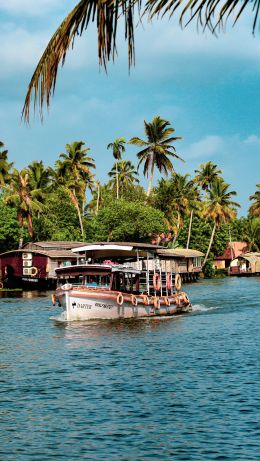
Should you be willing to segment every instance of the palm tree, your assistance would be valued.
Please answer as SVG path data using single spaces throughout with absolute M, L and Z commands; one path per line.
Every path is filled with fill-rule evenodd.
M 250 207 L 249 212 L 254 216 L 260 216 L 260 184 L 257 184 L 256 186 L 258 190 L 252 195 L 249 198 L 249 199 L 254 201 L 254 202 Z
M 39 200 L 39 202 L 43 203 L 45 198 L 46 194 L 52 190 L 54 184 L 55 184 L 52 180 L 53 172 L 50 167 L 45 168 L 42 160 L 40 161 L 34 161 L 29 164 L 28 167 L 29 183 L 32 190 L 34 190 L 35 197 Z
M 116 181 L 117 194 L 117 198 L 119 198 L 119 190 L 122 192 L 130 186 L 134 184 L 134 183 L 138 183 L 139 181 L 137 177 L 139 173 L 135 170 L 135 166 L 129 161 L 122 160 L 121 162 L 116 163 L 108 174 L 112 178 L 111 185 L 114 185 Z
M 82 235 L 84 239 L 84 230 L 82 217 L 84 214 L 86 195 L 86 188 L 92 188 L 94 183 L 94 176 L 90 169 L 96 167 L 93 159 L 86 154 L 91 149 L 82 147 L 86 144 L 81 141 L 77 141 L 70 144 L 66 144 L 66 153 L 61 153 L 55 165 L 56 182 L 65 190 L 77 212 Z
M 196 189 L 192 180 L 190 180 L 188 174 L 182 175 L 175 173 L 168 180 L 162 179 L 160 180 L 158 186 L 155 190 L 155 203 L 157 208 L 164 212 L 169 230 L 173 231 L 174 234 L 173 245 L 176 241 L 180 230 L 183 226 L 184 222 L 184 218 L 186 215 L 190 215 L 191 211 L 196 207 L 195 201 L 198 200 L 198 194 L 194 192 Z
M 8 160 L 8 150 L 5 150 L 4 147 L 4 143 L 0 141 L 0 188 L 4 187 L 8 182 L 10 178 L 10 170 L 13 166 L 13 163 L 9 163 Z
M 67 172 L 77 180 L 82 177 L 82 173 L 86 173 L 88 174 L 91 168 L 95 169 L 95 164 L 94 159 L 88 156 L 87 154 L 90 150 L 90 148 L 84 148 L 85 143 L 82 141 L 76 141 L 70 144 L 66 144 L 65 149 L 66 147 L 66 153 L 61 153 L 59 157 L 61 170 L 62 169 Z
M 248 243 L 248 249 L 250 252 L 253 251 L 257 252 L 260 251 L 260 217 L 256 217 L 249 220 L 246 228 L 242 238 Z
M 17 218 L 19 223 L 21 227 L 25 224 L 27 225 L 29 235 L 32 239 L 34 235 L 32 217 L 35 212 L 39 213 L 43 210 L 42 204 L 38 199 L 38 191 L 31 188 L 29 180 L 29 173 L 27 169 L 23 169 L 20 173 L 17 169 L 14 169 L 10 180 L 10 184 L 4 199 L 5 203 L 12 205 L 17 207 Z
M 197 172 L 197 176 L 195 176 L 194 180 L 202 189 L 202 190 L 207 192 L 211 187 L 215 180 L 218 179 L 220 174 L 222 174 L 222 171 L 218 169 L 217 165 L 212 163 L 211 161 L 206 162 L 208 163 L 202 164 L 200 165 L 200 169 L 195 171 L 196 174 Z
M 115 166 L 116 180 L 117 186 L 116 191 L 117 189 L 117 199 L 119 199 L 119 189 L 118 170 L 118 161 L 122 159 L 122 155 L 125 151 L 125 146 L 123 145 L 127 142 L 126 141 L 124 137 L 117 137 L 114 142 L 107 145 L 107 149 L 112 149 L 113 154 L 115 161 L 116 159 Z
M 39 103 L 41 117 L 44 101 L 49 107 L 51 97 L 55 89 L 59 65 L 64 64 L 69 49 L 73 44 L 76 37 L 90 27 L 90 23 L 96 21 L 98 44 L 98 55 L 100 64 L 106 68 L 108 62 L 114 59 L 117 53 L 117 31 L 120 20 L 124 23 L 125 31 L 125 38 L 128 43 L 128 52 L 129 66 L 135 62 L 135 49 L 134 45 L 135 27 L 134 15 L 145 15 L 148 21 L 154 18 L 158 18 L 167 14 L 171 17 L 179 12 L 181 25 L 186 25 L 196 19 L 203 30 L 207 28 L 214 33 L 225 25 L 226 21 L 232 17 L 235 24 L 243 11 L 249 12 L 245 7 L 252 4 L 253 26 L 253 32 L 259 23 L 260 0 L 239 2 L 238 0 L 216 0 L 213 4 L 212 0 L 198 0 L 181 2 L 177 0 L 165 0 L 161 1 L 155 0 L 105 0 L 98 2 L 94 0 L 78 0 L 78 2 L 70 13 L 65 18 L 51 38 L 42 56 L 39 61 L 29 84 L 22 113 L 25 120 L 29 121 L 30 103 L 33 95 L 34 107 Z
M 144 121 L 144 127 L 147 140 L 143 140 L 138 137 L 133 137 L 128 143 L 142 147 L 144 148 L 136 154 L 139 160 L 138 169 L 141 163 L 144 163 L 143 174 L 148 176 L 150 170 L 149 186 L 148 184 L 147 196 L 149 196 L 151 192 L 155 166 L 157 167 L 160 173 L 163 173 L 167 176 L 169 172 L 173 172 L 174 171 L 172 163 L 168 156 L 176 158 L 183 161 L 176 153 L 176 150 L 172 143 L 183 138 L 179 137 L 173 137 L 171 136 L 175 129 L 170 126 L 170 122 L 164 119 L 156 115 L 150 123 Z
M 214 222 L 210 240 L 206 254 L 203 262 L 202 267 L 206 264 L 213 241 L 216 229 L 218 227 L 222 224 L 228 223 L 230 220 L 235 218 L 236 214 L 235 208 L 240 206 L 237 202 L 232 201 L 232 197 L 236 195 L 236 191 L 228 191 L 229 185 L 230 184 L 226 184 L 222 178 L 218 178 L 212 184 L 209 190 L 209 194 L 207 202 L 205 203 L 202 215 L 207 219 L 208 219 Z

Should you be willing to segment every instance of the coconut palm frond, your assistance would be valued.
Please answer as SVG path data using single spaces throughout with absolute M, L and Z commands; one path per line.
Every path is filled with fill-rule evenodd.
M 259 20 L 260 0 L 210 0 L 188 0 L 186 3 L 181 0 L 148 0 L 146 4 L 144 14 L 148 14 L 152 18 L 155 16 L 162 16 L 166 15 L 173 16 L 178 9 L 181 9 L 179 21 L 182 27 L 186 25 L 196 18 L 198 26 L 201 26 L 203 29 L 208 28 L 215 34 L 217 28 L 224 28 L 228 19 L 232 16 L 234 25 L 237 21 L 246 7 L 251 6 L 252 8 L 253 20 L 252 31 L 255 32 Z M 189 15 L 188 19 L 185 18 Z
M 29 84 L 22 112 L 22 117 L 24 121 L 29 122 L 31 100 L 33 99 L 34 107 L 34 112 L 38 104 L 41 118 L 43 117 L 43 108 L 45 101 L 48 109 L 51 97 L 54 93 L 59 65 L 64 64 L 68 50 L 73 46 L 76 36 L 81 36 L 84 31 L 88 28 L 90 22 L 96 22 L 97 29 L 98 49 L 98 55 L 100 64 L 106 68 L 108 61 L 115 58 L 116 50 L 116 40 L 118 20 L 121 14 L 125 20 L 125 38 L 128 43 L 128 51 L 129 65 L 134 64 L 134 9 L 135 5 L 140 0 L 81 0 L 67 16 L 63 21 L 54 34 L 48 44 L 37 66 Z

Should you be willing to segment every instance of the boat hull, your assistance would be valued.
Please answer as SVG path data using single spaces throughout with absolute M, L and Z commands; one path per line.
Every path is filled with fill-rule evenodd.
M 116 319 L 161 316 L 171 316 L 191 311 L 191 305 L 187 301 L 187 297 L 183 292 L 171 297 L 158 297 L 136 296 L 129 294 L 125 294 L 112 292 L 102 293 L 102 294 L 89 291 L 72 290 L 64 291 L 59 289 L 54 297 L 53 303 L 57 302 L 65 310 L 65 318 L 67 321 L 105 319 Z M 186 296 L 186 303 L 180 300 Z

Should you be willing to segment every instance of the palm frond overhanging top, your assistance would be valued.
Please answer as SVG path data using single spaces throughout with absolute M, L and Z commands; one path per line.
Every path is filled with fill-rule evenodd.
M 253 23 L 252 28 L 254 33 L 259 20 L 260 0 L 128 0 L 81 0 L 67 16 L 55 32 L 48 44 L 36 68 L 29 84 L 22 113 L 22 117 L 25 121 L 29 122 L 31 98 L 34 103 L 34 112 L 38 104 L 41 117 L 44 103 L 49 107 L 52 94 L 54 93 L 59 65 L 64 64 L 68 50 L 72 47 L 76 36 L 80 36 L 88 27 L 90 22 L 96 22 L 97 32 L 99 63 L 106 68 L 108 61 L 114 60 L 117 49 L 116 45 L 117 29 L 120 20 L 124 21 L 125 38 L 128 44 L 128 56 L 129 66 L 135 63 L 134 46 L 135 11 L 142 16 L 146 16 L 148 20 L 166 15 L 172 16 L 179 9 L 181 26 L 186 25 L 195 18 L 199 25 L 204 28 L 208 27 L 212 32 L 216 32 L 217 27 L 221 28 L 232 14 L 234 24 L 246 8 L 250 6 L 253 16 Z

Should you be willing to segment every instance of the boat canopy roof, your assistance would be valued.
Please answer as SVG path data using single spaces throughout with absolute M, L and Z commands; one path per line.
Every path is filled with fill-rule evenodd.
M 70 275 L 106 275 L 117 272 L 121 272 L 133 274 L 141 274 L 141 271 L 134 268 L 130 268 L 123 266 L 119 265 L 99 264 L 85 264 L 83 265 L 77 265 L 61 267 L 55 269 L 58 276 L 65 275 L 69 276 Z
M 97 258 L 111 258 L 115 257 L 117 258 L 136 259 L 138 253 L 139 257 L 145 258 L 149 254 L 154 255 L 157 249 L 162 247 L 150 244 L 145 243 L 123 242 L 99 242 L 91 244 L 86 244 L 80 247 L 74 248 L 73 247 L 72 252 L 83 254 L 88 258 L 96 259 Z

